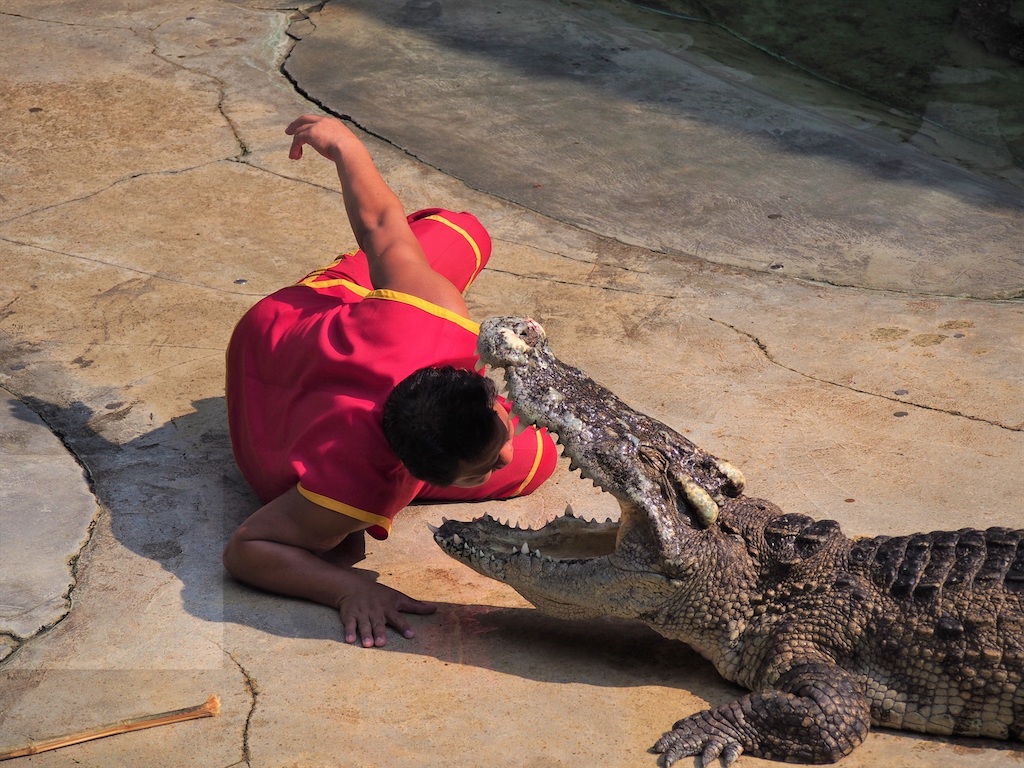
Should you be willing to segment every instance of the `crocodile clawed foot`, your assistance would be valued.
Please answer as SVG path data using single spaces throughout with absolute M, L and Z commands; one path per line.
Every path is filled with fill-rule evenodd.
M 659 754 L 658 765 L 662 768 L 669 768 L 681 758 L 690 756 L 699 757 L 699 765 L 703 768 L 709 768 L 719 759 L 725 768 L 733 765 L 743 751 L 741 744 L 727 734 L 710 729 L 708 722 L 698 715 L 677 722 L 673 727 L 673 730 L 664 734 L 648 752 Z

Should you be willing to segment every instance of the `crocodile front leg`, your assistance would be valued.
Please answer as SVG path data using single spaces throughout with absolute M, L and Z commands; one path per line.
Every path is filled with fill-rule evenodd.
M 725 766 L 730 766 L 743 751 L 767 759 L 807 763 L 831 763 L 848 754 L 866 738 L 870 723 L 870 709 L 867 697 L 850 675 L 837 666 L 827 663 L 806 663 L 792 668 L 781 676 L 770 690 L 750 694 L 713 710 L 706 710 L 679 721 L 649 751 L 662 754 L 657 764 L 667 768 L 682 757 L 701 755 L 703 767 L 707 768 L 720 756 Z

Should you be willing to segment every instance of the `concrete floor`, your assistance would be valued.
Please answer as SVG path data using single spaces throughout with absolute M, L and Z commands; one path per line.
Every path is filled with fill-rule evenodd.
M 436 205 L 476 212 L 493 234 L 495 255 L 468 298 L 473 315 L 526 314 L 545 324 L 557 354 L 745 471 L 750 492 L 792 511 L 837 519 L 853 534 L 1024 524 L 1024 304 L 1024 192 L 1012 169 L 987 176 L 939 157 L 958 141 L 929 125 L 902 142 L 862 103 L 797 98 L 818 88 L 776 68 L 742 70 L 714 62 L 706 42 L 601 2 L 336 2 L 299 11 L 282 1 L 7 0 L 0 11 L 0 260 L 0 384 L 8 393 L 0 418 L 0 747 L 222 697 L 221 717 L 106 739 L 21 760 L 28 766 L 143 766 L 651 766 L 646 748 L 679 717 L 738 694 L 699 656 L 642 628 L 599 622 L 560 622 L 538 614 L 507 588 L 457 565 L 434 545 L 425 523 L 484 512 L 537 524 L 571 502 L 579 514 L 615 515 L 614 502 L 564 470 L 533 497 L 501 504 L 410 508 L 363 565 L 393 587 L 441 604 L 436 617 L 416 618 L 418 637 L 368 651 L 341 643 L 337 616 L 325 608 L 255 592 L 225 578 L 218 557 L 227 534 L 258 505 L 231 460 L 223 404 L 223 349 L 234 323 L 253 302 L 352 246 L 330 165 L 316 158 L 288 162 L 283 126 L 303 112 L 325 109 L 351 118 L 408 209 Z M 1020 766 L 1022 745 L 878 732 L 842 764 L 849 766 Z M 770 765 L 745 755 L 740 765 Z

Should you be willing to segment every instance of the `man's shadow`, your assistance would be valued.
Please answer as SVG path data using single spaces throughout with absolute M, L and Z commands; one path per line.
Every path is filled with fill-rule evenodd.
M 78 401 L 65 408 L 36 398 L 23 398 L 27 406 L 40 415 L 86 466 L 96 494 L 109 513 L 112 533 L 125 548 L 160 565 L 180 582 L 182 607 L 190 614 L 205 621 L 244 625 L 280 637 L 342 642 L 338 612 L 317 604 L 260 591 L 234 581 L 223 569 L 220 552 L 232 531 L 261 504 L 234 464 L 228 433 L 223 396 L 193 402 L 194 410 L 122 443 L 105 436 L 129 416 L 138 421 L 132 405 L 114 402 L 99 412 Z M 606 620 L 562 621 L 530 609 L 440 602 L 435 617 L 416 618 L 417 639 L 407 641 L 391 631 L 387 647 L 375 651 L 431 655 L 445 662 L 483 666 L 510 674 L 552 682 L 576 681 L 608 686 L 660 684 L 676 679 L 685 688 L 712 686 L 734 691 L 708 664 L 684 644 L 669 640 L 638 624 Z M 446 557 L 438 557 L 445 567 L 463 568 Z M 357 565 L 369 579 L 379 574 Z

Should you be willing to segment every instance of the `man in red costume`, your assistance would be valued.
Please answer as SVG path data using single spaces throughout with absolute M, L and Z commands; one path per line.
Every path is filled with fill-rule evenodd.
M 491 249 L 489 235 L 473 215 L 433 209 L 406 216 L 401 203 L 380 176 L 364 146 L 339 120 L 306 114 L 289 125 L 290 159 L 299 160 L 306 144 L 335 163 L 342 187 L 345 209 L 360 250 L 261 300 L 241 319 L 233 334 L 227 352 L 227 404 L 232 445 L 240 470 L 265 503 L 233 533 L 224 551 L 224 566 L 237 579 L 263 589 L 320 602 L 339 610 L 346 641 L 368 647 L 385 645 L 387 624 L 409 639 L 415 635 L 404 613 L 431 614 L 436 606 L 409 597 L 359 573 L 351 566 L 363 556 L 363 531 L 380 540 L 387 537 L 396 514 L 413 500 L 485 500 L 528 494 L 550 476 L 558 456 L 547 433 L 530 428 L 516 435 L 508 404 L 499 398 L 491 381 L 475 372 L 477 324 L 471 320 L 462 294 L 486 264 Z

